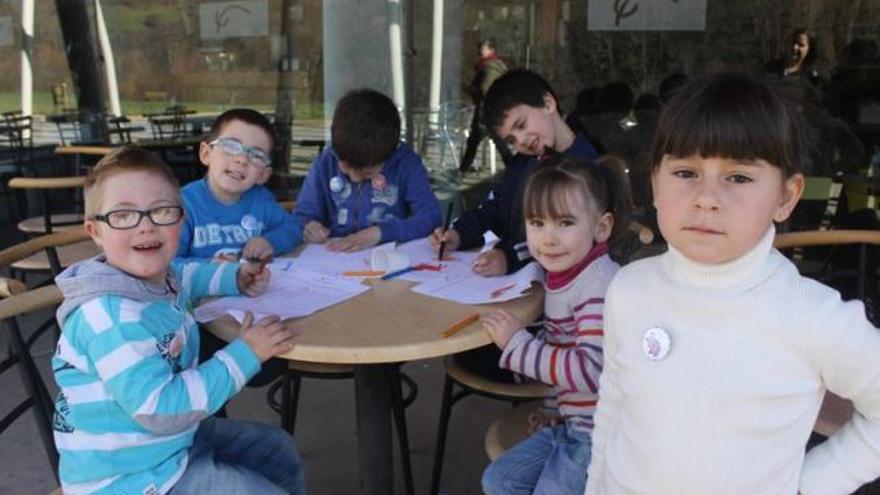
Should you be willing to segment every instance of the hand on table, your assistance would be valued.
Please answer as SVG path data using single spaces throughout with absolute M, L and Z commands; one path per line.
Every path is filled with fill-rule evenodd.
M 381 239 L 381 229 L 377 226 L 372 226 L 344 237 L 333 238 L 327 241 L 327 249 L 331 251 L 342 252 L 355 252 L 377 245 Z
M 254 323 L 253 313 L 247 312 L 241 325 L 240 336 L 255 354 L 261 363 L 271 358 L 290 351 L 294 346 L 292 339 L 294 335 L 294 330 L 286 327 L 278 316 L 267 316 Z
M 254 260 L 258 260 L 265 263 L 269 261 L 273 255 L 274 249 L 271 243 L 265 237 L 253 237 L 246 243 L 241 252 L 241 258 L 249 261 Z
M 507 269 L 507 263 L 506 256 L 502 250 L 493 248 L 480 254 L 473 265 L 473 271 L 478 274 L 485 277 L 497 276 L 505 274 Z
M 524 326 L 518 319 L 509 312 L 502 309 L 498 309 L 482 314 L 480 320 L 484 330 L 488 333 L 493 342 L 502 350 L 506 348 L 513 334 Z
M 330 230 L 318 221 L 314 220 L 306 224 L 303 231 L 304 239 L 306 243 L 320 244 L 326 242 L 329 237 Z
M 259 296 L 267 290 L 271 273 L 263 262 L 246 262 L 239 265 L 237 276 L 237 284 L 240 293 L 251 297 Z

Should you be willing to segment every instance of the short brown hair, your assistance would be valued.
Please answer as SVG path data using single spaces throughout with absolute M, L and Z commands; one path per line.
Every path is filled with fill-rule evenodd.
M 331 124 L 331 138 L 334 151 L 338 159 L 355 169 L 362 169 L 380 164 L 386 160 L 398 146 L 400 141 L 400 118 L 398 110 L 393 101 L 385 95 L 375 90 L 363 88 L 350 91 L 338 102 Z
M 625 168 L 625 162 L 618 156 L 607 154 L 591 162 L 581 157 L 561 155 L 554 155 L 540 164 L 529 178 L 525 187 L 523 203 L 523 213 L 526 220 L 547 217 L 557 219 L 571 213 L 568 192 L 574 192 L 582 196 L 600 215 L 609 211 L 615 218 L 608 244 L 613 247 L 621 241 L 628 228 L 633 208 L 632 197 Z
M 219 137 L 225 126 L 234 121 L 240 121 L 246 124 L 258 127 L 264 131 L 274 145 L 276 134 L 275 128 L 267 117 L 258 111 L 248 108 L 234 108 L 225 111 L 218 116 L 213 122 L 206 139 L 207 142 L 213 141 Z M 265 150 L 270 152 L 273 150 Z
M 100 185 L 108 178 L 122 173 L 139 172 L 145 172 L 153 174 L 167 182 L 175 191 L 176 196 L 180 201 L 179 185 L 178 181 L 169 167 L 159 156 L 140 147 L 131 145 L 126 145 L 112 150 L 99 161 L 87 175 L 84 187 L 85 211 L 86 218 L 91 218 L 100 211 L 101 203 Z

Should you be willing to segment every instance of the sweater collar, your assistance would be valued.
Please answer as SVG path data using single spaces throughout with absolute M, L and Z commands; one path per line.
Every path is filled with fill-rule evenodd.
M 607 241 L 602 243 L 595 244 L 583 259 L 568 269 L 557 272 L 547 272 L 546 283 L 547 290 L 557 290 L 564 287 L 577 277 L 594 260 L 608 253 L 609 249 Z
M 771 256 L 775 234 L 775 227 L 771 225 L 759 242 L 748 252 L 736 259 L 720 264 L 706 264 L 692 261 L 670 245 L 668 251 L 663 257 L 662 262 L 663 270 L 675 281 L 691 287 L 707 289 L 727 289 L 732 290 L 747 289 L 756 285 L 767 277 L 778 262 L 776 258 Z

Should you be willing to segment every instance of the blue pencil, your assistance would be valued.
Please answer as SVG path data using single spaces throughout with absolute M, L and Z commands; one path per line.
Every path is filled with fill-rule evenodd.
M 414 265 L 409 267 L 405 268 L 387 273 L 381 277 L 381 280 L 387 280 L 409 272 L 417 269 Z

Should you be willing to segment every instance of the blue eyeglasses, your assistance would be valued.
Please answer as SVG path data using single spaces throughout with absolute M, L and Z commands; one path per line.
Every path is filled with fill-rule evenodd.
M 225 153 L 233 156 L 244 155 L 248 158 L 249 162 L 261 167 L 268 167 L 271 163 L 271 158 L 266 152 L 259 148 L 255 147 L 247 146 L 237 139 L 229 137 L 221 137 L 207 144 L 212 147 L 217 147 Z

